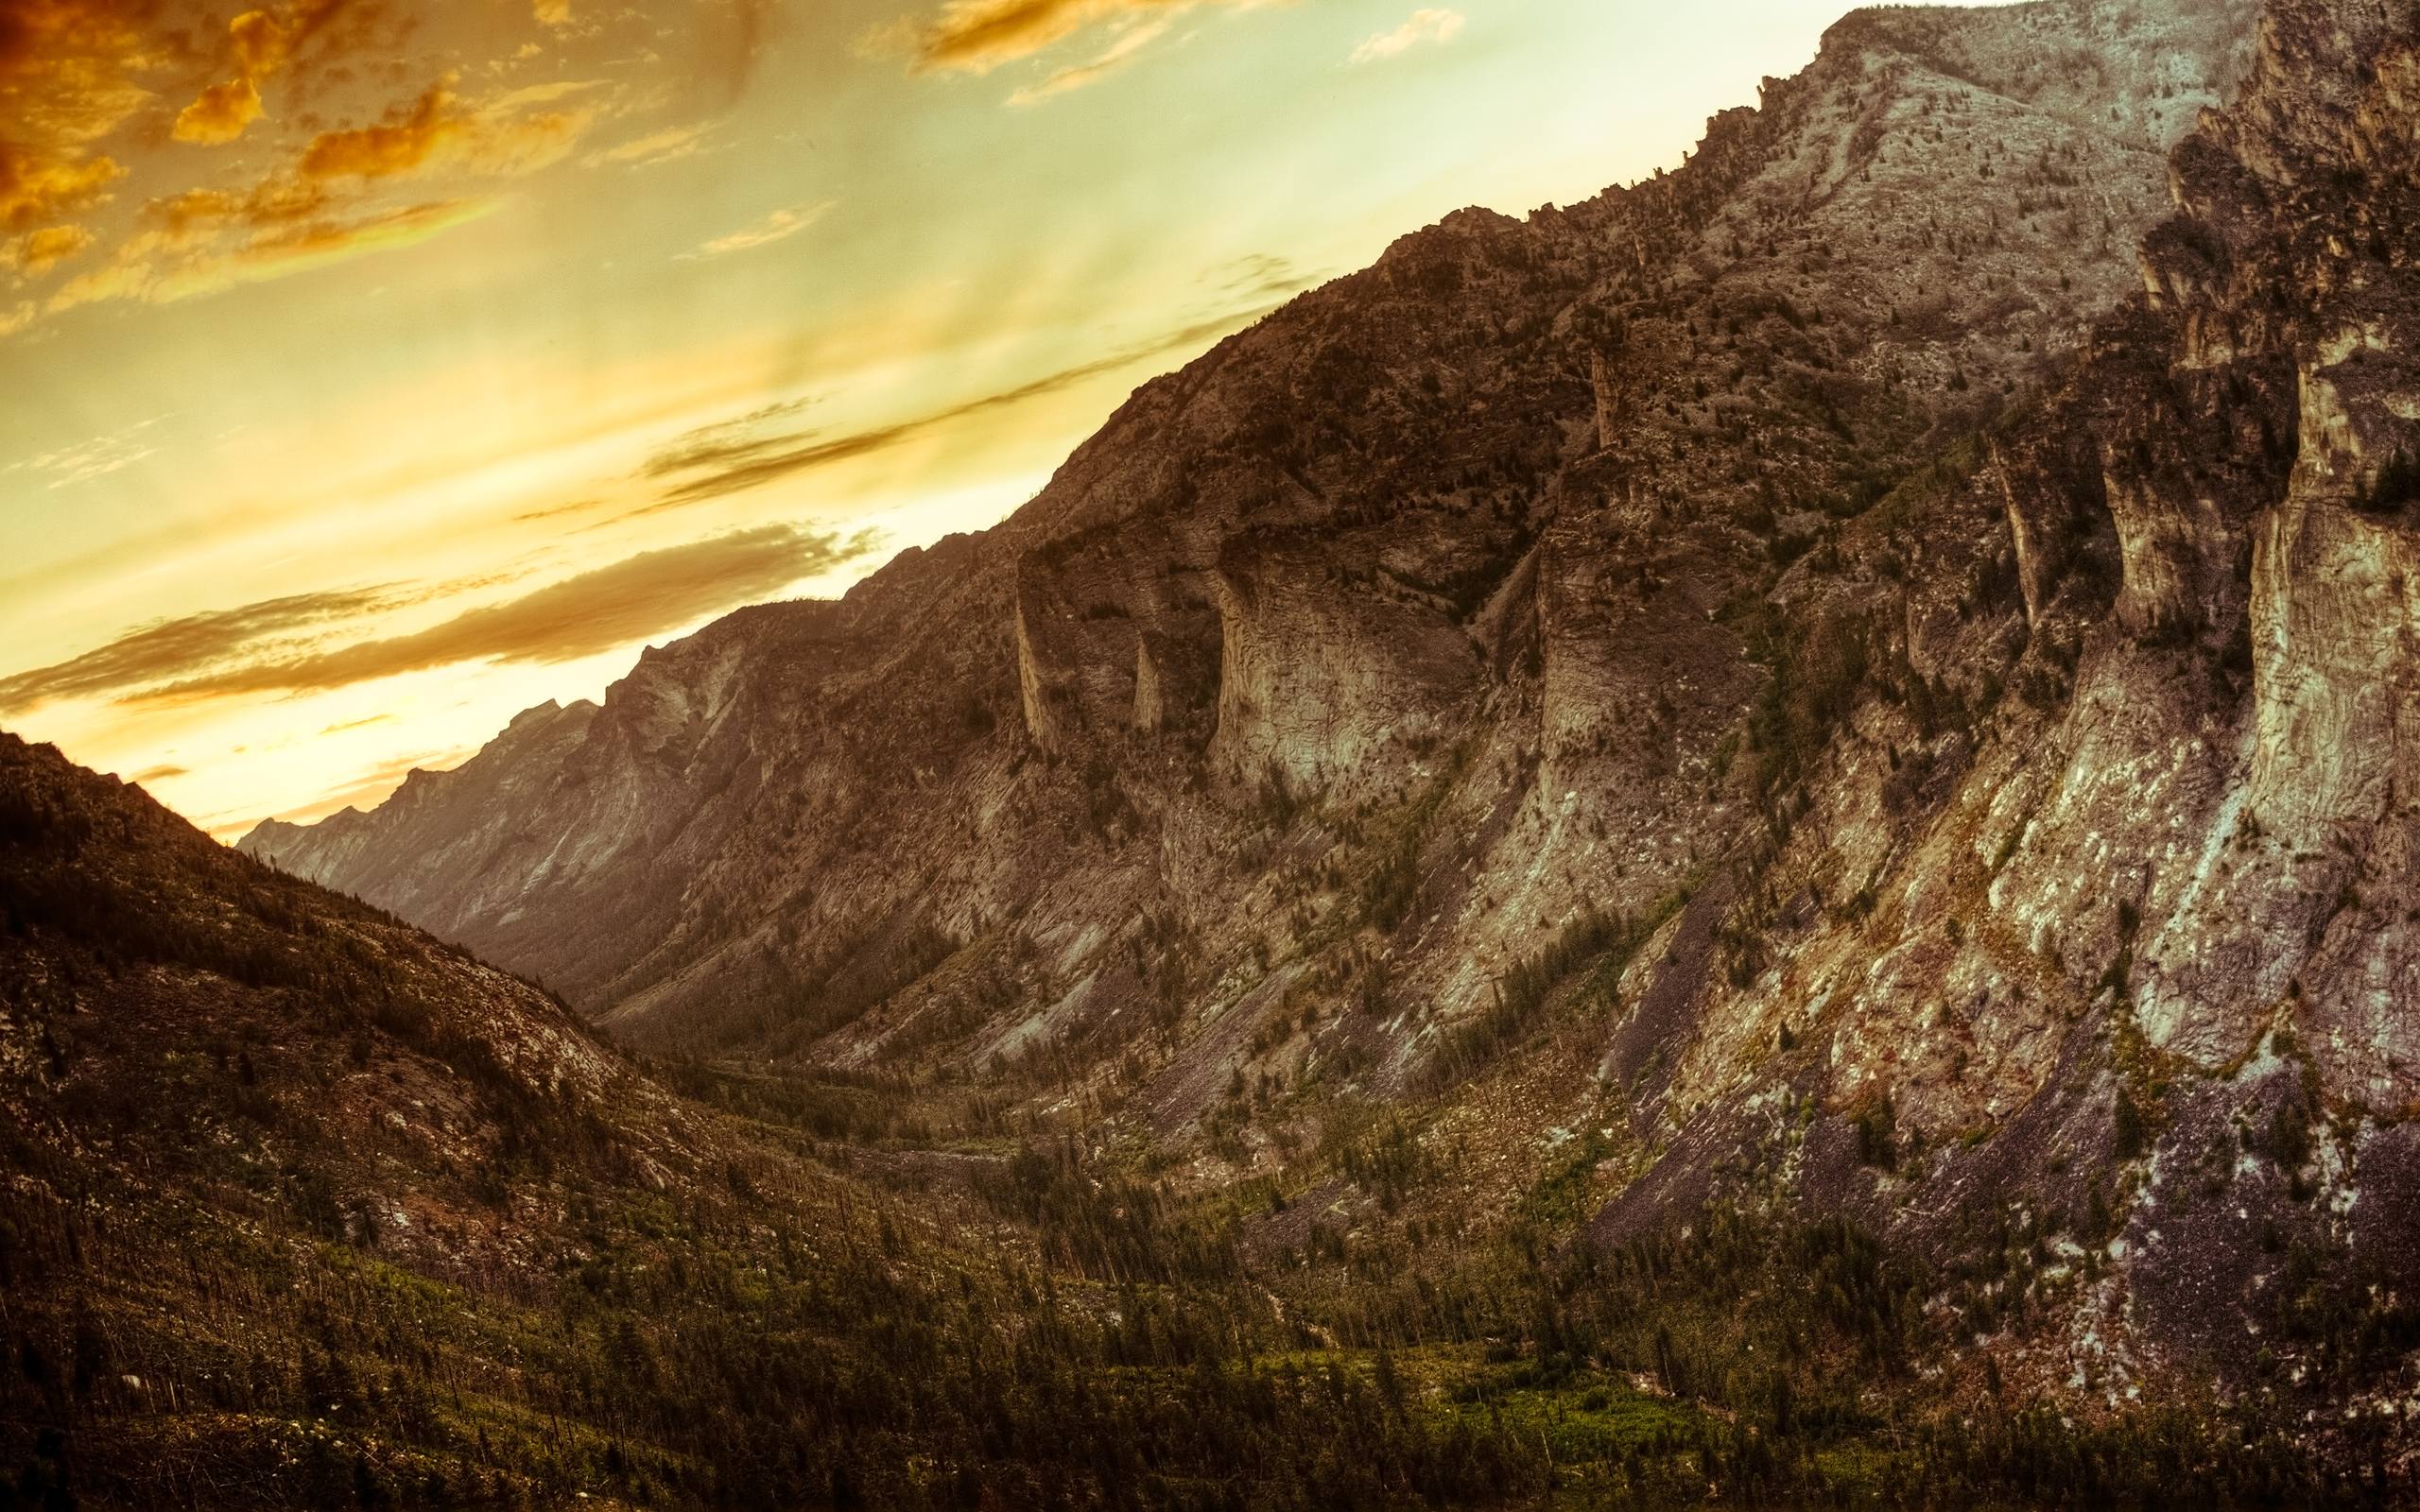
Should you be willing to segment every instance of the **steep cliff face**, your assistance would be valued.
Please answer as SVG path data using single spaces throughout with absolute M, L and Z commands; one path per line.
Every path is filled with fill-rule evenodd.
M 2394 6 L 2272 4 L 2242 94 L 2174 155 L 2177 215 L 2145 240 L 2143 295 L 2100 325 L 2076 369 L 1958 468 L 1909 485 L 1841 533 L 1840 579 L 1781 584 L 1788 621 L 1800 627 L 1870 607 L 1863 686 L 1767 836 L 1727 856 L 1720 939 L 1678 1074 L 1652 1111 L 1675 1143 L 1658 1174 L 1616 1201 L 1605 1222 L 1633 1224 L 1679 1180 L 1740 1158 L 1778 1160 L 1792 1189 L 1858 1209 L 1955 1253 L 2007 1203 L 2074 1251 L 2054 1286 L 2065 1333 L 2009 1350 L 2014 1367 L 2118 1400 L 2170 1367 L 2208 1367 L 2255 1395 L 2348 1367 L 2365 1349 L 2313 1327 L 2313 1314 L 2344 1305 L 2376 1320 L 2412 1279 L 2394 1235 L 2411 1222 L 2415 1056 L 2404 730 L 2413 645 L 2405 593 L 2414 379 L 2398 356 L 2412 329 L 2412 16 Z M 1854 1144 L 1819 1115 L 1802 1133 L 1755 1133 L 1757 1099 L 1783 1086 L 1850 1116 Z M 1644 1004 L 1682 967 L 1669 950 L 1630 969 Z
M 375 814 L 259 833 L 246 849 L 437 927 L 627 1024 L 682 1039 L 709 1018 L 799 1019 L 831 972 L 884 975 L 873 959 L 910 935 L 1008 945 L 1016 917 L 1099 914 L 1097 880 L 1153 875 L 1097 927 L 1096 952 L 1167 900 L 1201 927 L 1223 920 L 1257 885 L 1236 804 L 1269 789 L 1373 809 L 1407 802 L 1475 730 L 1503 748 L 1505 820 L 1535 832 L 1550 808 L 1518 801 L 1537 761 L 1541 666 L 1555 763 L 1588 763 L 1582 802 L 1616 802 L 1651 885 L 1668 888 L 1711 841 L 1684 842 L 1708 756 L 1761 679 L 1737 628 L 1706 618 L 1789 553 L 1806 549 L 1936 438 L 1992 410 L 2127 283 L 2122 252 L 2156 213 L 2165 145 L 2238 64 L 2243 9 L 2070 4 L 1984 15 L 1863 13 L 1840 26 L 1805 76 L 1769 82 L 1764 108 L 1726 113 L 1682 172 L 1527 222 L 1460 214 L 1141 392 L 1007 525 L 897 562 L 837 605 L 755 610 L 648 659 L 596 714 L 533 715 L 462 772 L 416 782 Z M 1143 857 L 1153 836 L 1219 835 L 1216 867 L 1179 880 Z M 1474 906 L 1487 960 L 1541 919 Z M 1604 632 L 1624 618 L 1663 651 L 1648 664 Z M 1570 859 L 1506 853 L 1488 865 L 1560 874 Z M 1483 977 L 1465 976 L 1444 1007 L 1465 1008 Z
M 2133 719 L 2170 710 L 2171 755 L 2135 746 L 2179 791 L 2157 806 L 2172 830 L 2143 880 L 2140 1022 L 2152 1043 L 2213 1066 L 2245 1055 L 2264 1024 L 2296 1020 L 2329 1089 L 2382 1112 L 2411 1105 L 2413 1044 L 2389 1006 L 2410 969 L 2399 907 L 2379 904 L 2409 885 L 2401 861 L 2411 621 L 2403 588 L 2411 541 L 2397 459 L 2415 450 L 2413 373 L 2396 349 L 2413 316 L 2402 246 L 2411 201 L 2409 92 L 2397 81 L 2405 20 L 2390 9 L 2349 7 L 2326 11 L 2271 9 L 2256 69 L 2239 104 L 2216 117 L 2175 158 L 2180 215 L 2145 245 L 2143 315 L 2121 334 L 2132 362 L 2166 356 L 2168 373 L 2130 373 L 2113 357 L 2103 383 L 2109 506 L 2124 547 L 2126 623 L 2185 656 L 2188 695 L 2131 698 Z
M 1217 576 L 1220 651 L 1217 727 L 1209 760 L 1233 780 L 1279 782 L 1295 790 L 1342 796 L 1392 787 L 1406 755 L 1465 725 L 1482 668 L 1474 639 L 1436 610 L 1427 594 L 1402 582 L 1382 555 L 1340 554 L 1327 535 L 1314 528 L 1286 537 L 1259 534 L 1232 541 L 1222 554 Z M 1407 549 L 1400 555 L 1425 563 L 1428 558 Z
M 1412 1246 L 1434 1212 L 1397 1210 L 1329 1155 L 1381 1110 L 1461 1163 L 1454 1219 L 1502 1211 L 1552 1174 L 1620 1239 L 1717 1193 L 1855 1213 L 1943 1266 L 1943 1291 L 2001 1378 L 2106 1406 L 2201 1369 L 2250 1398 L 2366 1371 L 2417 1274 L 2396 1243 L 2420 1198 L 2408 1116 L 2420 1093 L 2410 808 L 2420 394 L 2412 369 L 2413 19 L 2383 0 L 2271 0 L 2256 31 L 2246 8 L 2053 2 L 2004 11 L 1873 10 L 1841 24 L 1811 68 L 1721 118 L 1682 171 L 1527 221 L 1458 215 L 1141 392 L 1010 523 L 893 564 L 837 605 L 754 610 L 648 663 L 557 747 L 427 783 L 459 816 L 422 841 L 398 810 L 246 843 L 543 975 L 622 1031 L 660 1042 L 883 1069 L 925 1087 L 974 1087 L 1107 1149 L 1160 1150 L 1197 1186 L 1294 1181 L 1341 1224 Z

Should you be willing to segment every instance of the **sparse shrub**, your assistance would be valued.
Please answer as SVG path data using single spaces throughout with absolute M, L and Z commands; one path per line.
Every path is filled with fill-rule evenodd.
M 1886 1089 L 1879 1096 L 1869 1101 L 1851 1113 L 1851 1124 L 1856 1139 L 1858 1160 L 1863 1165 L 1887 1171 L 1896 1170 L 1899 1155 L 1895 1123 L 1895 1109 L 1890 1092 Z
M 2148 1123 L 2140 1108 L 2128 1091 L 2121 1088 L 2116 1096 L 2113 1113 L 2113 1133 L 2115 1152 L 2120 1160 L 2138 1159 L 2148 1148 L 2150 1134 Z

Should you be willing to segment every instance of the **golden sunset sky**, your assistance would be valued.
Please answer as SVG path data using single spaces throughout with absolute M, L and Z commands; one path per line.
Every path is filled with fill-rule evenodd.
M 1518 214 L 1677 164 L 1713 110 L 1754 101 L 1758 78 L 1801 67 L 1840 8 L 1827 0 L 0 0 L 0 725 L 134 780 L 216 834 L 378 799 L 411 767 L 455 765 L 531 703 L 597 696 L 638 653 L 750 601 L 838 592 L 900 548 L 1001 519 L 1132 391 L 1307 285 L 1370 262 L 1390 240 L 1469 203 Z

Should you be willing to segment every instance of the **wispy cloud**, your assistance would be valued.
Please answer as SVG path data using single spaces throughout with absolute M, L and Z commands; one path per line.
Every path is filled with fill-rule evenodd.
M 570 502 L 546 506 L 521 511 L 511 516 L 511 524 L 526 524 L 592 512 L 600 507 L 603 501 L 593 498 L 584 498 Z
M 52 294 L 43 307 L 50 314 L 113 300 L 170 303 L 268 280 L 371 252 L 412 246 L 493 212 L 500 201 L 488 198 L 438 199 L 381 208 L 341 210 L 324 201 L 315 210 L 280 220 L 275 212 L 242 204 L 229 210 L 206 209 L 188 219 L 185 231 L 147 230 L 121 243 L 108 264 L 71 279 Z M 231 247 L 207 239 L 196 246 L 191 237 L 216 238 L 217 230 L 193 231 L 211 224 L 249 227 Z
M 320 734 L 325 736 L 397 722 L 397 716 L 389 712 L 332 724 L 320 730 Z
M 1394 58 L 1420 45 L 1446 43 L 1459 35 L 1466 24 L 1462 13 L 1449 9 L 1428 8 L 1414 11 L 1404 23 L 1392 30 L 1373 35 L 1362 43 L 1350 57 L 1354 64 L 1364 64 Z
M 703 152 L 714 129 L 712 123 L 700 123 L 670 128 L 648 133 L 587 155 L 580 161 L 586 166 L 611 166 L 646 167 L 688 157 Z
M 1172 26 L 1177 16 L 1171 14 L 1132 22 L 1111 43 L 1090 61 L 1059 68 L 1038 83 L 1019 88 L 1008 98 L 1011 106 L 1028 106 L 1088 85 L 1125 66 Z
M 1262 253 L 1246 255 L 1206 270 L 1201 283 L 1219 292 L 1221 297 L 1237 301 L 1254 301 L 1284 295 L 1291 295 L 1321 282 L 1321 277 L 1300 270 L 1290 260 L 1278 255 Z
M 246 661 L 141 692 L 144 698 L 178 699 L 277 693 L 319 692 L 412 672 L 474 662 L 561 663 L 627 646 L 726 610 L 768 598 L 786 587 L 868 555 L 880 543 L 870 531 L 845 537 L 777 524 L 648 552 L 564 579 L 507 602 L 471 610 L 424 630 L 302 654 Z
M 837 201 L 829 200 L 777 210 L 751 227 L 708 241 L 690 251 L 675 255 L 681 260 L 701 260 L 747 250 L 787 239 L 813 225 L 836 206 Z
M 782 429 L 780 424 L 805 411 L 816 402 L 809 396 L 762 404 L 739 416 L 689 429 L 650 456 L 641 475 L 663 476 L 695 469 L 720 466 L 795 443 L 801 432 Z
M 38 704 L 68 698 L 121 696 L 168 680 L 189 677 L 270 645 L 290 643 L 299 633 L 322 631 L 332 624 L 374 612 L 394 603 L 392 590 L 374 588 L 294 594 L 225 610 L 207 611 L 138 627 L 97 648 L 58 663 L 0 679 L 0 713 L 10 713 Z
M 555 663 L 612 650 L 747 603 L 868 554 L 879 544 L 871 532 L 846 536 L 769 526 L 640 554 L 403 635 L 329 644 L 348 624 L 495 584 L 495 576 L 409 588 L 390 585 L 295 594 L 145 625 L 69 660 L 0 679 L 0 715 L 55 701 L 103 698 L 127 705 L 248 694 L 322 691 L 417 670 L 476 662 Z M 324 734 L 362 727 L 375 719 L 331 727 Z
M 1067 389 L 1083 382 L 1236 329 L 1276 307 L 1265 299 L 1245 309 L 1228 311 L 1023 384 L 892 423 L 837 433 L 740 434 L 724 442 L 698 431 L 650 459 L 640 475 L 649 477 L 690 476 L 669 488 L 657 502 L 633 513 L 644 514 L 687 506 L 749 490 L 795 473 L 835 464 L 917 440 L 965 420 Z
M 1124 65 L 1167 32 L 1180 16 L 1203 7 L 1241 11 L 1277 4 L 1283 0 L 946 0 L 925 19 L 907 18 L 868 34 L 861 46 L 866 53 L 905 57 L 911 72 L 987 75 L 1003 66 L 1029 60 L 1076 38 L 1111 32 L 1112 40 L 1088 61 L 1067 65 L 1010 95 L 1011 104 L 1027 105 L 1089 83 Z
M 47 489 L 58 490 L 107 475 L 154 455 L 156 448 L 149 434 L 163 418 L 155 416 L 69 446 L 33 455 L 0 470 L 0 475 L 25 470 L 47 475 Z

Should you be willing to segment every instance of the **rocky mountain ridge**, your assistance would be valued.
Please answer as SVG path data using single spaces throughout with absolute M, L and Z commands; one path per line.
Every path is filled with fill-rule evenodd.
M 244 848 L 424 920 L 628 1023 L 821 965 L 762 917 L 806 920 L 814 936 L 881 932 L 882 896 L 833 907 L 800 899 L 801 881 L 868 862 L 895 874 L 932 850 L 852 829 L 866 814 L 934 808 L 930 788 L 1049 787 L 1006 765 L 1137 736 L 1208 748 L 1209 774 L 1248 790 L 1276 767 L 1289 782 L 1400 791 L 1416 730 L 1388 720 L 1398 703 L 1437 731 L 1467 721 L 1455 697 L 1483 698 L 1548 597 L 1593 614 L 1602 594 L 1537 587 L 1537 573 L 1679 518 L 1726 590 L 1882 487 L 1878 452 L 1910 452 L 1987 412 L 2124 287 L 2123 249 L 2156 213 L 2165 167 L 2157 151 L 2220 87 L 2244 12 L 2075 5 L 1985 14 L 1863 12 L 1838 26 L 1807 76 L 1771 82 L 1763 110 L 1727 112 L 1682 172 L 1523 224 L 1469 212 L 1398 245 L 1374 269 L 1311 295 L 1175 376 L 1146 387 L 1029 507 L 995 531 L 907 555 L 839 603 L 752 610 L 646 658 L 593 724 L 578 709 L 545 724 L 568 741 L 529 757 L 510 736 L 458 773 L 417 780 L 399 803 L 310 827 L 265 826 Z M 1001 875 L 931 910 L 930 925 L 961 939 L 1029 901 L 1030 882 Z M 814 850 L 762 876 L 746 829 L 808 836 Z M 1708 502 L 1684 474 L 1763 431 Z M 1282 657 L 1298 608 L 1322 655 Z M 1723 723 L 1757 676 L 1749 668 L 1706 721 Z M 2065 259 L 2077 236 L 2104 238 L 2105 259 Z M 1609 718 L 1555 703 L 1549 722 Z M 2064 43 L 2077 77 L 2047 67 Z
M 1321 1159 L 1377 1116 L 1461 1163 L 1456 1217 L 1508 1213 L 1547 1179 L 1570 1183 L 1609 1245 L 1713 1198 L 1850 1214 L 1934 1261 L 1991 1383 L 2113 1410 L 2187 1378 L 2272 1404 L 2388 1377 L 2408 1344 L 2420 1042 L 2411 1021 L 2410 566 L 2420 404 L 2410 366 L 2420 66 L 2410 8 L 2375 0 L 2204 7 L 2054 0 L 2000 11 L 1870 10 L 1835 26 L 1812 67 L 1722 118 L 1680 172 L 1524 222 L 1465 212 L 1143 390 L 1010 523 L 903 558 L 836 604 L 755 609 L 648 658 L 598 710 L 558 712 L 388 809 L 248 837 L 250 851 L 394 909 L 556 986 L 617 1031 L 649 1042 L 897 1074 L 934 1096 L 980 1090 L 1116 1159 L 1171 1160 L 1200 1192 L 1272 1179 L 1292 1190 L 1265 1240 L 1298 1244 L 1333 1218 L 1374 1253 L 1414 1252 L 1436 1215 Z

